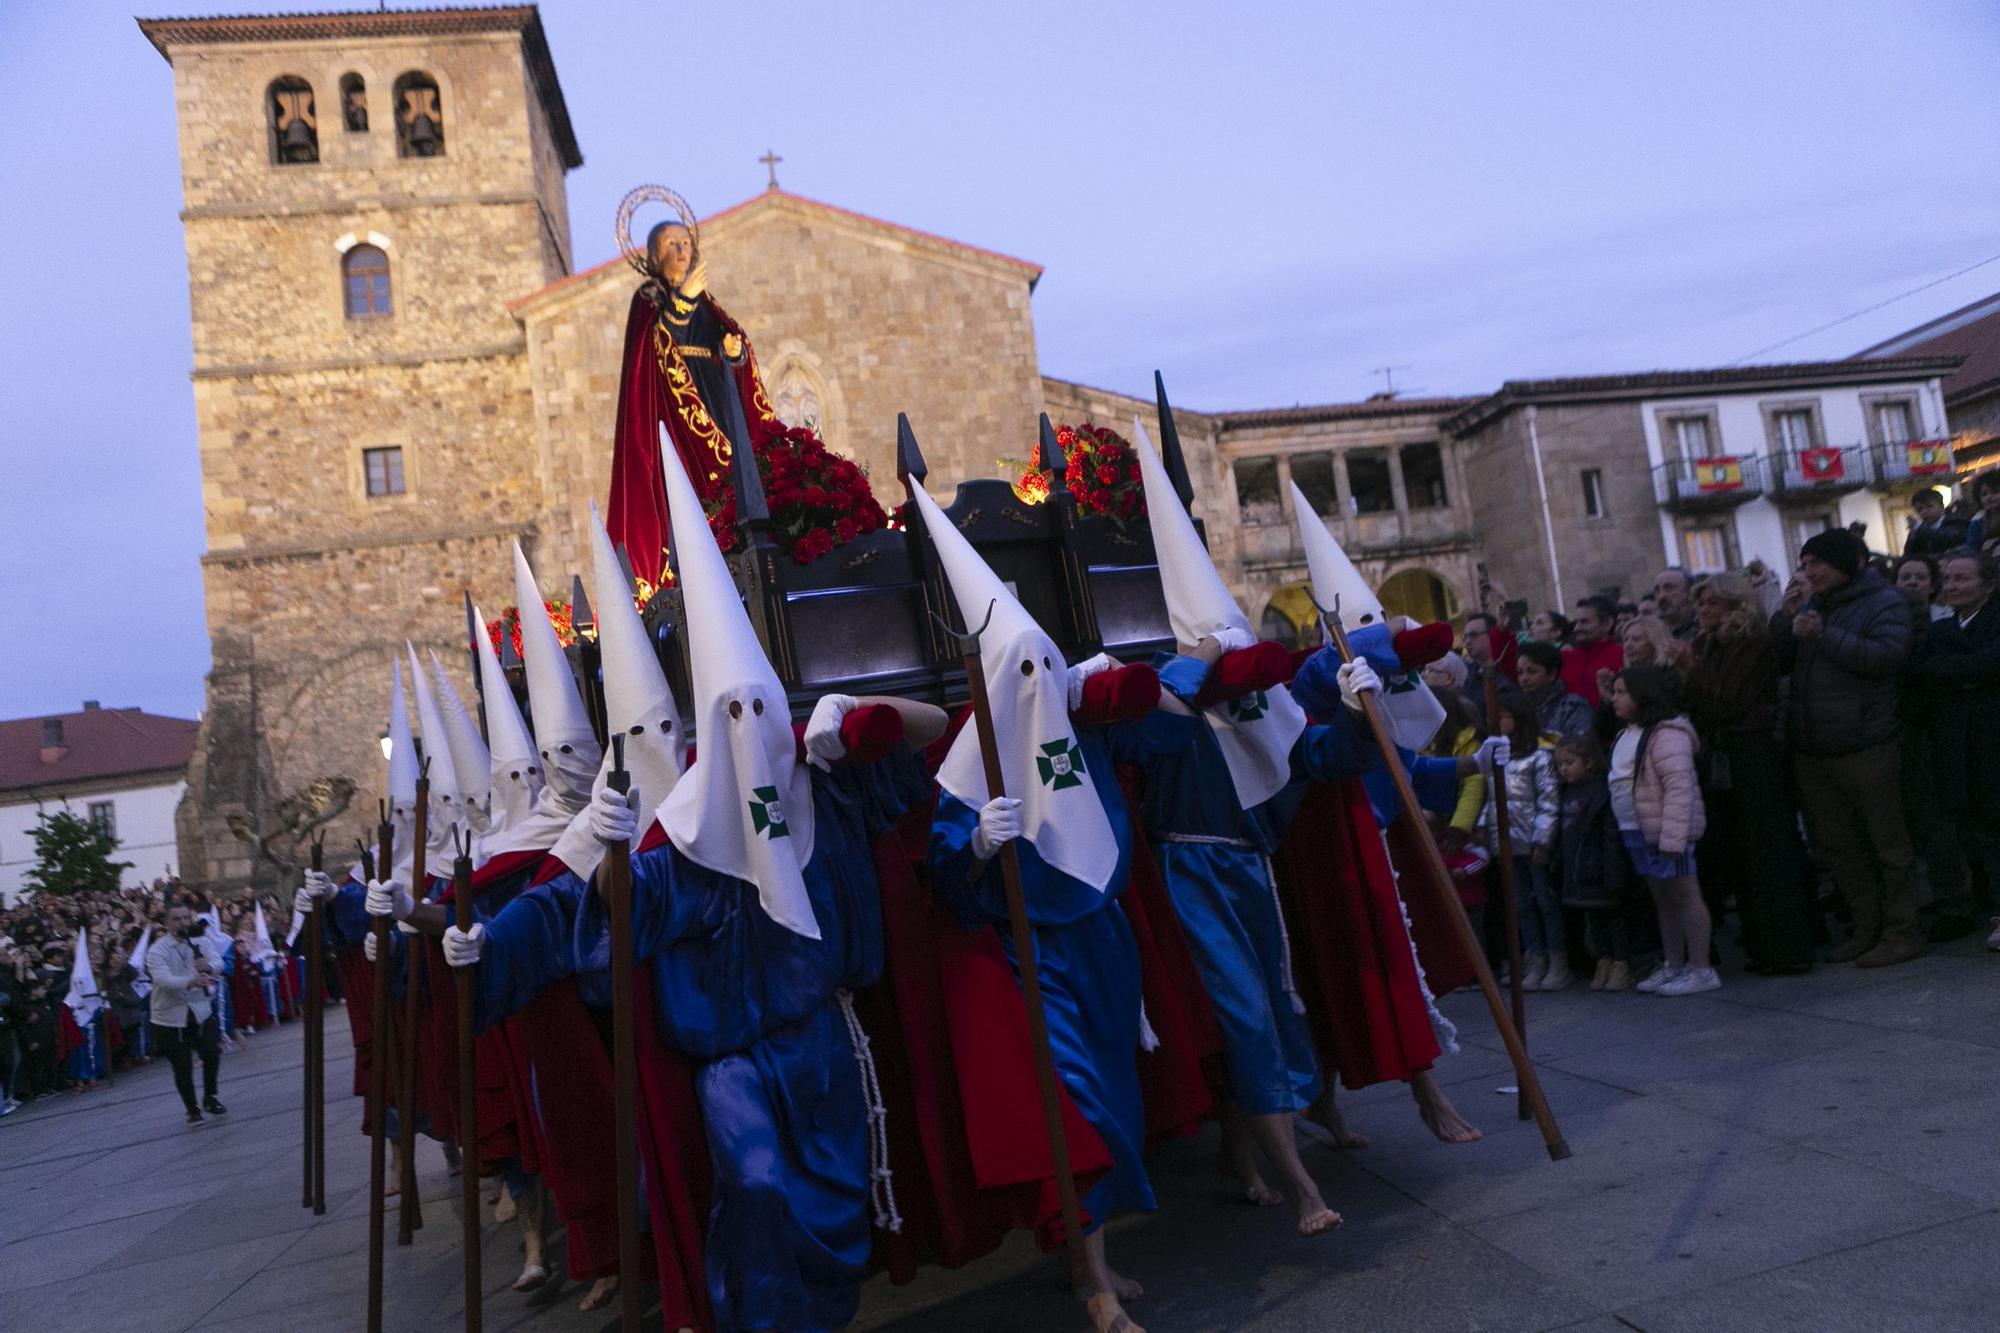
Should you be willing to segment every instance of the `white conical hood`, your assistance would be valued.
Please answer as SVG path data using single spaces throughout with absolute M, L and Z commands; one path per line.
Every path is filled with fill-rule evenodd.
M 491 789 L 491 753 L 480 734 L 478 725 L 455 688 L 436 651 L 432 649 L 431 656 L 437 703 L 442 716 L 459 797 L 468 812 L 484 809 Z
M 429 788 L 433 804 L 430 820 L 436 825 L 448 826 L 456 822 L 462 799 L 453 753 L 444 716 L 413 646 L 406 641 L 412 684 L 425 758 L 428 762 Z
M 530 708 L 544 779 L 556 796 L 573 813 L 588 802 L 592 783 L 602 754 L 589 715 L 529 565 L 517 539 L 513 548 L 517 606 L 519 611 Z
M 758 640 L 678 454 L 661 427 L 661 450 L 672 537 L 690 649 L 692 710 L 697 729 L 697 761 L 669 792 L 656 814 L 674 846 L 697 865 L 755 883 L 763 910 L 777 923 L 810 939 L 821 938 L 802 873 L 814 850 L 815 824 L 810 770 L 799 762 L 786 693 Z
M 992 619 L 980 637 L 981 657 L 1006 795 L 1022 800 L 1023 832 L 1042 859 L 1058 870 L 1101 891 L 1108 890 L 1119 860 L 1117 843 L 1096 787 L 1087 772 L 1068 712 L 1068 667 L 1060 650 L 920 486 L 912 491 L 968 629 L 978 628 L 992 606 Z M 939 784 L 960 801 L 978 810 L 989 796 L 976 725 L 966 725 L 955 740 L 938 774 Z
M 87 929 L 79 928 L 68 990 L 64 1002 L 71 1011 L 78 1027 L 86 1030 L 103 1005 L 89 960 Z
M 261 899 L 254 902 L 254 926 L 255 934 L 252 961 L 260 963 L 278 954 L 269 930 Z
M 673 697 L 650 636 L 634 603 L 628 581 L 593 501 L 591 505 L 595 610 L 607 721 L 607 734 L 624 734 L 625 764 L 642 809 L 655 809 L 667 796 L 685 768 L 685 734 Z
M 1379 599 L 1347 556 L 1295 481 L 1291 485 L 1296 530 L 1305 554 L 1315 602 L 1330 612 L 1337 609 L 1345 628 L 1351 630 L 1385 621 L 1385 614 Z
M 133 987 L 136 993 L 143 997 L 149 994 L 152 988 L 145 966 L 145 962 L 150 945 L 153 927 L 149 922 L 143 929 L 141 935 L 128 960 L 137 975 Z
M 396 865 L 413 865 L 410 835 L 416 828 L 416 742 L 410 733 L 410 707 L 402 694 L 402 659 L 391 653 L 388 661 L 392 683 L 388 697 L 388 820 L 396 829 Z M 382 867 L 382 873 L 389 876 L 396 867 Z
M 1142 421 L 1134 417 L 1134 448 L 1138 455 L 1152 535 L 1170 622 L 1178 642 L 1189 647 L 1227 627 L 1252 633 L 1249 622 L 1227 590 L 1154 449 Z M 1308 723 L 1304 713 L 1283 684 L 1202 709 L 1224 758 L 1241 805 L 1247 810 L 1266 802 L 1287 785 L 1291 777 L 1291 750 Z
M 539 756 L 489 635 L 484 630 L 486 621 L 476 605 L 473 613 L 481 628 L 476 641 L 490 752 L 490 825 L 488 841 L 525 821 L 543 786 Z M 482 854 L 491 852 L 482 842 Z

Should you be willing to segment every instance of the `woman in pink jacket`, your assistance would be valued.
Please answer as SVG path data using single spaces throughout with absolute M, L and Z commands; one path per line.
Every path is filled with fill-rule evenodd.
M 1710 959 L 1711 920 L 1697 883 L 1693 848 L 1705 829 L 1705 813 L 1694 764 L 1698 743 L 1693 726 L 1679 710 L 1674 675 L 1659 665 L 1626 667 L 1614 681 L 1611 699 L 1614 712 L 1624 725 L 1612 749 L 1609 778 L 1611 804 L 1634 865 L 1654 897 L 1663 947 L 1663 963 L 1636 988 L 1669 997 L 1714 990 L 1722 985 Z

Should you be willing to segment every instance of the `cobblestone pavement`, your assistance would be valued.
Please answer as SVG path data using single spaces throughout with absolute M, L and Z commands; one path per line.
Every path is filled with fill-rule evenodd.
M 1234 1202 L 1210 1167 L 1214 1133 L 1165 1149 L 1153 1160 L 1162 1211 L 1113 1224 L 1112 1258 L 1149 1289 L 1131 1311 L 1153 1333 L 1205 1330 L 1791 1330 L 1989 1330 L 2000 1291 L 2000 964 L 1971 941 L 1897 969 L 1825 967 L 1802 979 L 1731 977 L 1720 992 L 1678 999 L 1573 992 L 1530 997 L 1530 1039 L 1574 1157 L 1549 1163 L 1532 1124 L 1514 1119 L 1510 1072 L 1476 994 L 1446 997 L 1465 1047 L 1439 1067 L 1453 1099 L 1488 1135 L 1481 1144 L 1448 1149 L 1425 1135 L 1401 1087 L 1374 1088 L 1344 1099 L 1350 1122 L 1374 1141 L 1366 1151 L 1338 1152 L 1314 1138 L 1305 1157 L 1347 1224 L 1329 1237 L 1298 1238 L 1281 1213 Z M 164 1061 L 122 1077 L 109 1090 L 36 1102 L 0 1123 L 0 1325 L 9 1328 L 350 1329 L 362 1326 L 367 1158 L 344 1052 L 328 1064 L 328 1215 L 299 1207 L 298 1028 L 251 1037 L 223 1060 L 224 1120 L 185 1127 Z M 1053 1268 L 1020 1240 L 957 1273 L 926 1272 L 913 1286 L 868 1285 L 857 1328 L 887 1332 L 1087 1328 Z M 407 1250 L 388 1243 L 388 1327 L 443 1330 L 459 1323 L 456 1184 L 428 1144 L 419 1159 L 427 1226 Z M 605 1329 L 610 1320 L 576 1313 L 577 1284 L 543 1292 L 534 1304 L 505 1290 L 520 1262 L 513 1228 L 488 1226 L 486 1322 L 489 1329 Z M 345 1015 L 329 1011 L 329 1048 L 345 1048 Z

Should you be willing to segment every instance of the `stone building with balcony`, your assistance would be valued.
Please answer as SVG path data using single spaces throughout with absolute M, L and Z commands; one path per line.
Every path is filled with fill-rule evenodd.
M 1569 606 L 1588 593 L 1639 596 L 1664 564 L 1710 573 L 1761 560 L 1777 570 L 1790 569 L 1802 540 L 1823 528 L 1857 525 L 1873 550 L 1899 552 L 1910 517 L 1909 495 L 1926 485 L 1952 480 L 1952 456 L 1941 381 L 1959 365 L 1957 356 L 1905 357 L 1512 382 L 1442 422 L 1444 433 L 1455 441 L 1469 487 L 1476 530 L 1496 583 L 1534 607 Z
M 1862 351 L 1861 357 L 1952 356 L 1963 360 L 1942 382 L 1944 405 L 1952 438 L 1956 479 L 1963 484 L 1976 473 L 2000 463 L 2000 293 L 1996 293 Z
M 1306 496 L 1365 576 L 1377 586 L 1387 610 L 1426 620 L 1460 616 L 1475 599 L 1477 557 L 1472 510 L 1455 443 L 1440 430 L 1440 422 L 1473 401 L 1465 398 L 1402 399 L 1379 395 L 1364 402 L 1243 411 L 1195 412 L 1177 406 L 1173 413 L 1195 489 L 1194 511 L 1204 528 L 1216 565 L 1241 605 L 1267 636 L 1302 643 L 1316 619 L 1294 521 L 1292 485 Z M 1154 402 L 1044 377 L 1044 397 L 1053 418 L 1074 422 L 1089 420 L 1129 433 L 1136 414 L 1154 431 Z

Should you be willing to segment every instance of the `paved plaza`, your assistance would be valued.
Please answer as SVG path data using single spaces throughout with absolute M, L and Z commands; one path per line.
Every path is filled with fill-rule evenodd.
M 1448 1149 L 1427 1138 L 1400 1086 L 1348 1097 L 1349 1121 L 1374 1141 L 1366 1151 L 1339 1153 L 1317 1140 L 1306 1155 L 1347 1224 L 1331 1237 L 1299 1239 L 1282 1214 L 1232 1202 L 1210 1165 L 1214 1131 L 1155 1157 L 1162 1212 L 1113 1225 L 1112 1257 L 1150 1289 L 1132 1311 L 1153 1333 L 1205 1330 L 1800 1330 L 1988 1330 L 2000 1321 L 2000 963 L 1971 942 L 1879 973 L 1832 966 L 1800 979 L 1730 978 L 1722 992 L 1674 1000 L 1574 992 L 1530 998 L 1531 1040 L 1574 1157 L 1550 1164 L 1532 1124 L 1514 1120 L 1510 1073 L 1476 994 L 1447 997 L 1465 1044 L 1440 1070 L 1461 1110 L 1488 1132 L 1482 1145 Z M 252 1037 L 224 1060 L 225 1120 L 185 1128 L 163 1061 L 92 1095 L 43 1100 L 0 1122 L 0 1328 L 360 1329 L 363 1304 L 367 1155 L 346 1057 L 329 1063 L 328 1215 L 299 1208 L 298 1028 Z M 1017 1242 L 959 1273 L 927 1272 L 909 1288 L 870 1283 L 857 1327 L 881 1332 L 1086 1329 L 1051 1265 Z M 455 1328 L 459 1318 L 456 1188 L 433 1145 L 420 1157 L 427 1226 L 410 1249 L 388 1248 L 389 1328 Z M 489 1329 L 604 1329 L 616 1321 L 576 1313 L 577 1284 L 542 1293 L 539 1306 L 505 1291 L 520 1262 L 513 1225 L 486 1230 Z M 333 1010 L 329 1048 L 345 1047 L 345 1015 Z

